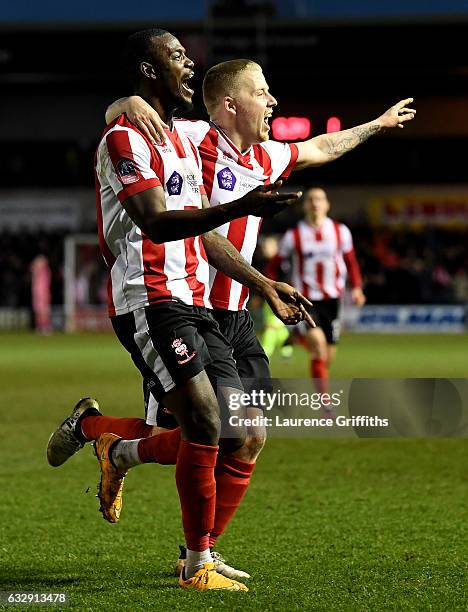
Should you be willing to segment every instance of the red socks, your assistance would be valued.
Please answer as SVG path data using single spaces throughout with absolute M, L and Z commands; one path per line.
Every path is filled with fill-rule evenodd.
M 90 416 L 82 419 L 80 424 L 83 436 L 88 440 L 96 440 L 102 433 L 113 433 L 125 439 L 129 440 L 148 437 L 152 432 L 152 426 L 146 424 L 145 419 L 131 418 L 122 418 L 106 416 Z
M 140 440 L 138 447 L 138 455 L 143 463 L 158 463 L 164 465 L 176 465 L 181 439 L 181 431 L 179 426 L 176 429 L 165 432 Z
M 209 548 L 209 534 L 213 531 L 216 502 L 216 484 L 214 472 L 219 447 L 203 445 L 181 440 L 177 459 L 176 472 L 176 482 L 180 500 L 186 545 L 189 550 L 201 552 Z
M 89 440 L 97 439 L 102 433 L 113 433 L 127 440 L 141 439 L 138 444 L 138 454 L 142 463 L 176 464 L 176 480 L 181 506 L 187 548 L 194 551 L 202 551 L 214 545 L 218 536 L 222 534 L 241 502 L 247 490 L 255 463 L 249 463 L 229 455 L 221 455 L 217 463 L 218 447 L 202 445 L 181 440 L 181 432 L 180 427 L 151 437 L 152 426 L 146 424 L 143 419 L 100 416 L 90 416 L 81 420 L 81 429 L 85 438 Z
M 311 360 L 311 376 L 315 381 L 318 392 L 323 393 L 328 393 L 328 380 L 329 376 L 328 371 L 328 363 L 326 359 L 317 358 Z
M 216 486 L 216 506 L 214 527 L 209 538 L 210 547 L 214 546 L 217 538 L 222 534 L 241 502 L 245 494 L 250 483 L 250 477 L 255 466 L 255 463 L 249 463 L 229 455 L 219 455 L 215 470 Z
M 83 419 L 81 423 L 81 429 L 85 438 L 89 440 L 95 440 L 103 433 L 113 433 L 127 440 L 131 440 L 143 438 L 138 445 L 138 453 L 142 463 L 157 463 L 165 465 L 176 465 L 181 435 L 180 427 L 152 436 L 152 426 L 147 424 L 143 419 L 110 417 L 106 416 L 91 416 Z

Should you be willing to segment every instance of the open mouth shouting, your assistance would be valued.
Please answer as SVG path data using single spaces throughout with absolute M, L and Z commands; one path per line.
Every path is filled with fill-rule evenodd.
M 184 77 L 181 82 L 181 86 L 182 92 L 191 98 L 194 94 L 194 91 L 190 85 L 190 82 L 194 75 L 194 72 L 191 72 L 188 76 Z

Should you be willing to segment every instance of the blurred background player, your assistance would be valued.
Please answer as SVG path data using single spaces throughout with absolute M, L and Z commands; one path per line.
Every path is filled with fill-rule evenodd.
M 30 265 L 31 281 L 32 305 L 35 329 L 38 333 L 47 335 L 52 332 L 51 313 L 51 271 L 47 257 L 42 254 L 38 254 L 33 260 Z
M 335 356 L 341 328 L 340 309 L 348 277 L 351 287 L 352 302 L 359 307 L 363 306 L 366 300 L 362 287 L 362 277 L 354 249 L 351 233 L 348 227 L 331 219 L 328 215 L 330 204 L 324 188 L 313 186 L 304 193 L 303 200 L 304 219 L 300 221 L 296 227 L 287 231 L 280 242 L 276 262 L 282 266 L 286 260 L 292 261 L 290 275 L 296 285 L 313 303 L 310 312 L 316 322 L 317 328 L 307 329 L 300 325 L 293 332 L 292 340 L 299 340 L 311 355 L 310 372 L 319 392 L 326 393 L 328 389 L 329 368 Z

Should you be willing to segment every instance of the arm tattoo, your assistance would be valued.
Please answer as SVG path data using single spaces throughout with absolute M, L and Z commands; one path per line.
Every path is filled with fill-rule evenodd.
M 361 126 L 333 134 L 328 135 L 324 140 L 324 147 L 325 153 L 331 157 L 338 157 L 351 150 L 371 137 L 380 131 L 381 127 L 376 124 L 366 126 Z
M 352 129 L 352 132 L 356 135 L 359 140 L 359 143 L 362 143 L 375 134 L 381 130 L 380 125 L 374 124 L 367 127 L 357 127 Z

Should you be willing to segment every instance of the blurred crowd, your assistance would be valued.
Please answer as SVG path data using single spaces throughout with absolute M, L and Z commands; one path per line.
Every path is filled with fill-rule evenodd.
M 426 228 L 422 231 L 372 229 L 367 226 L 361 226 L 353 229 L 355 246 L 365 279 L 365 292 L 369 304 L 462 304 L 468 302 L 468 230 L 448 230 L 431 227 Z
M 427 228 L 421 231 L 375 229 L 365 225 L 352 228 L 355 247 L 362 270 L 368 304 L 459 304 L 468 303 L 468 231 Z M 40 255 L 44 255 L 50 268 L 51 302 L 55 305 L 63 304 L 63 253 L 65 232 L 59 230 L 33 232 L 26 230 L 12 232 L 3 230 L 0 234 L 0 307 L 30 307 L 32 302 L 31 283 L 32 262 Z M 76 294 L 77 302 L 87 303 L 105 302 L 105 281 L 106 271 L 96 247 L 82 251 L 83 262 L 78 267 Z M 271 245 L 273 238 L 263 236 L 254 263 L 263 270 L 266 266 L 273 252 Z

